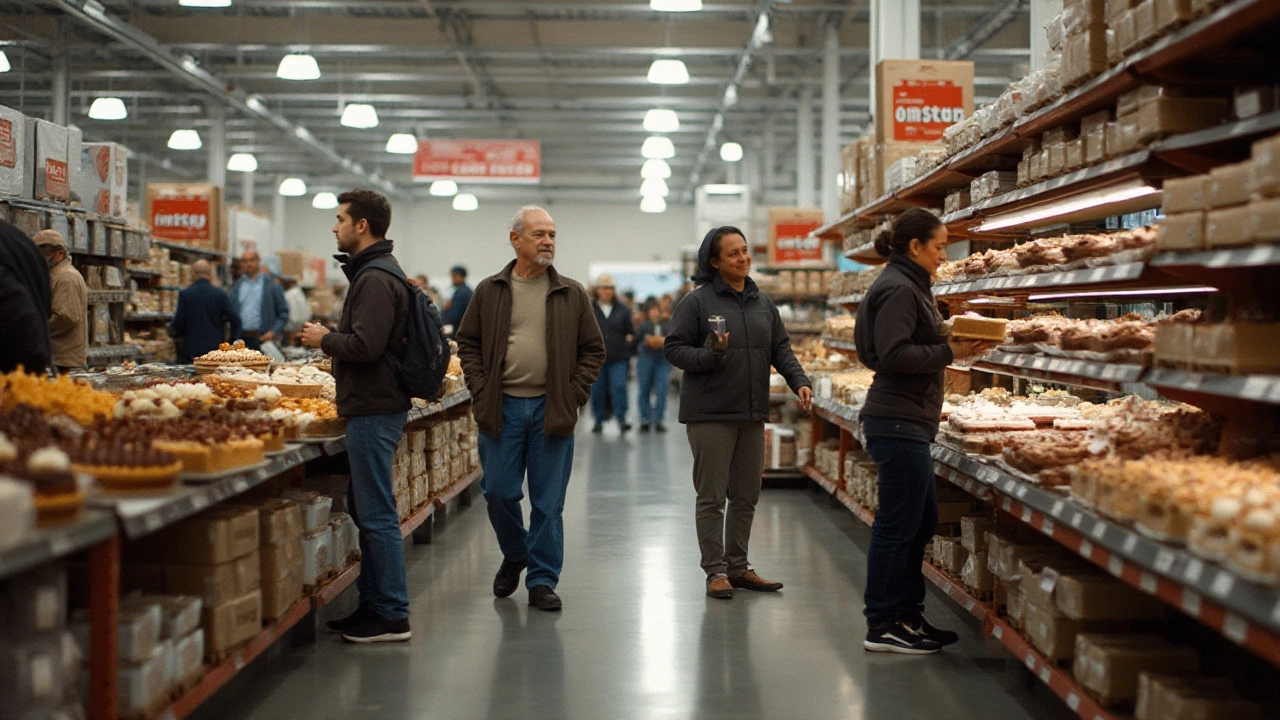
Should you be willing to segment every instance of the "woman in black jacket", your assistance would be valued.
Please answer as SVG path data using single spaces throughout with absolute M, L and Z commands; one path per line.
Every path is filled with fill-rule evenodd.
M 793 352 L 777 308 L 749 277 L 751 262 L 750 249 L 741 230 L 726 226 L 709 231 L 698 253 L 698 274 L 692 279 L 701 285 L 675 305 L 664 347 L 667 361 L 685 371 L 681 386 L 680 422 L 685 424 L 694 459 L 694 484 L 697 492 L 696 525 L 709 597 L 731 598 L 735 588 L 776 592 L 783 584 L 764 580 L 748 565 L 747 553 L 751 528 L 762 482 L 765 422 L 769 419 L 769 366 L 776 367 L 808 411 L 812 396 L 811 385 Z M 724 319 L 724 332 L 714 332 L 708 320 L 714 316 Z
M 855 338 L 859 360 L 876 373 L 860 413 L 867 452 L 878 465 L 879 509 L 875 519 L 869 551 L 864 613 L 868 624 L 865 650 L 926 655 L 958 640 L 956 633 L 935 628 L 923 618 L 925 586 L 921 568 L 925 550 L 937 525 L 937 502 L 930 446 L 940 426 L 944 370 L 952 361 L 985 351 L 987 345 L 980 341 L 949 341 L 942 328 L 942 319 L 931 293 L 931 277 L 946 258 L 947 229 L 932 213 L 916 208 L 902 214 L 891 229 L 876 239 L 876 250 L 890 261 L 863 299 L 857 315 Z

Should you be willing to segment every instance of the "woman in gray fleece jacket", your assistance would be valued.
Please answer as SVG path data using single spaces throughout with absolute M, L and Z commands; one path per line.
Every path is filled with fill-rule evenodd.
M 777 368 L 807 410 L 812 398 L 811 384 L 797 360 L 775 304 L 750 279 L 751 251 L 741 230 L 727 226 L 714 229 L 706 235 L 699 252 L 698 274 L 692 279 L 701 285 L 680 301 L 674 310 L 664 348 L 667 361 L 684 371 L 679 421 L 685 425 L 694 457 L 694 483 L 697 494 L 696 524 L 709 597 L 731 599 L 735 588 L 776 592 L 783 584 L 761 579 L 748 564 L 747 551 L 755 508 L 760 492 L 763 472 L 764 424 L 769 418 L 769 366 Z M 723 334 L 714 333 L 707 322 L 711 316 L 722 316 L 726 322 Z

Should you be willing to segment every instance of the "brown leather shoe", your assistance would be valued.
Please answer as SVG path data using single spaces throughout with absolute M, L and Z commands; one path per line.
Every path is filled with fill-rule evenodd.
M 726 574 L 716 574 L 707 577 L 707 596 L 719 599 L 731 599 L 734 594 L 734 588 Z
M 745 573 L 739 576 L 729 578 L 729 583 L 735 588 L 743 589 L 762 592 L 774 592 L 783 588 L 783 583 L 768 581 L 762 578 L 753 569 L 748 569 Z

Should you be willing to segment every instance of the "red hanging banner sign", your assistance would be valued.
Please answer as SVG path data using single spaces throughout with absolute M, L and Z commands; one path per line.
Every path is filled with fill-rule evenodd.
M 541 161 L 539 141 L 523 140 L 419 140 L 418 150 L 414 157 L 413 172 L 416 183 L 443 180 L 480 184 L 535 184 L 540 182 Z

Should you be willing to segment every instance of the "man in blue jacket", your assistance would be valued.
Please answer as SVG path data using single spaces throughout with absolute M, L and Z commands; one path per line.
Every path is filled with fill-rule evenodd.
M 466 284 L 467 276 L 467 270 L 464 266 L 458 265 L 451 268 L 451 282 L 454 288 L 452 297 L 445 305 L 442 315 L 443 324 L 453 326 L 455 332 L 461 324 L 462 319 L 471 300 L 473 293 L 472 289 Z
M 240 334 L 240 317 L 233 309 L 227 293 L 212 284 L 212 267 L 206 260 L 198 260 L 192 266 L 193 283 L 180 292 L 175 315 L 168 328 L 170 336 L 183 341 L 179 356 L 181 362 L 190 363 L 195 358 L 217 349 L 226 338 L 226 325 L 230 324 L 231 338 Z
M 278 282 L 262 271 L 260 255 L 254 250 L 247 250 L 241 258 L 242 276 L 232 285 L 229 294 L 232 309 L 239 317 L 242 330 L 240 335 L 245 341 L 246 346 L 256 350 L 261 348 L 262 343 L 280 340 L 289 321 L 289 309 L 282 288 Z

